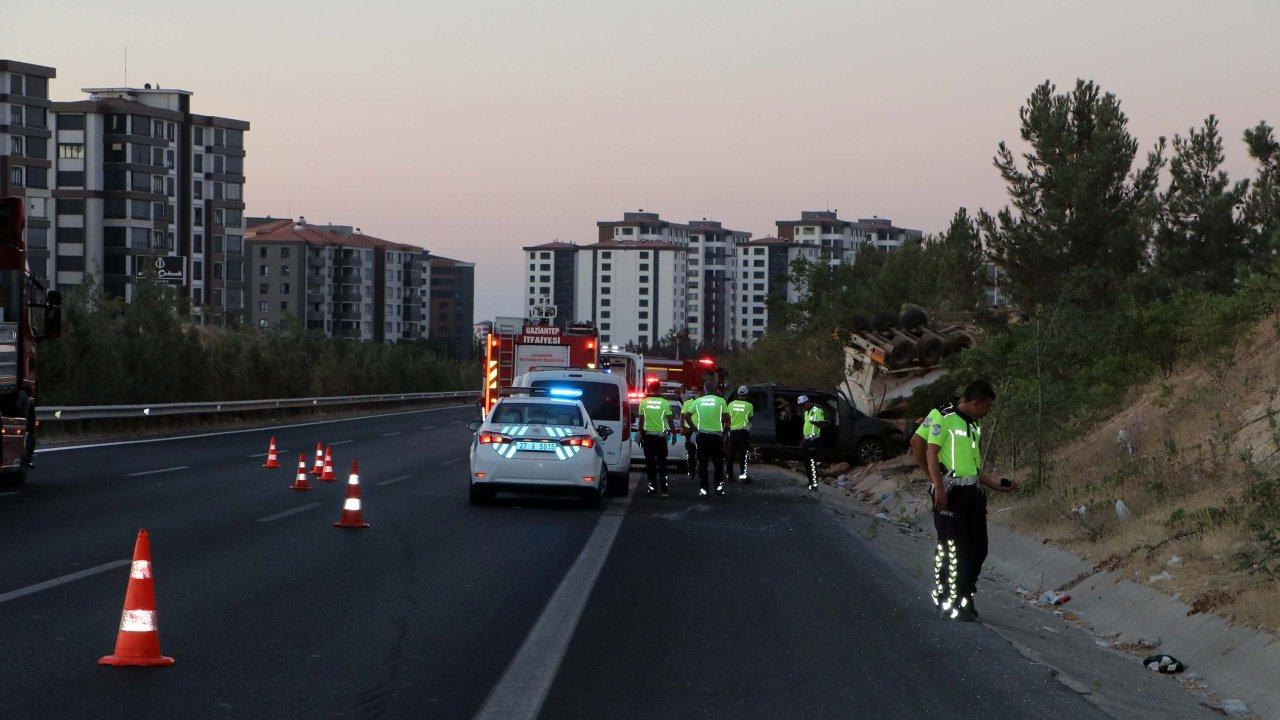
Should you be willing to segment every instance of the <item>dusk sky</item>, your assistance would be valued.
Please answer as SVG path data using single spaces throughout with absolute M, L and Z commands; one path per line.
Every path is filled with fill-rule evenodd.
M 128 82 L 192 90 L 194 111 L 249 120 L 246 198 L 249 215 L 304 215 L 311 221 L 358 225 L 365 232 L 477 263 L 476 320 L 521 311 L 520 246 L 554 240 L 593 242 L 596 222 L 642 207 L 674 220 L 713 218 L 761 237 L 805 209 L 837 208 L 845 218 L 877 215 L 930 232 L 941 229 L 958 206 L 998 208 L 1006 199 L 991 158 L 1000 139 L 1017 140 L 1017 109 L 1036 84 L 1048 78 L 1066 88 L 1078 77 L 1092 78 L 1120 97 L 1144 148 L 1215 113 L 1221 118 L 1233 178 L 1251 175 L 1240 132 L 1262 119 L 1280 124 L 1280 3 L 1275 0 L 1006 2 L 670 0 L 579 2 L 470 0 L 466 2 L 283 0 L 198 3 L 159 1 L 3 0 L 0 57 L 54 66 L 53 99 L 78 99 L 82 87 L 122 85 L 128 45 Z

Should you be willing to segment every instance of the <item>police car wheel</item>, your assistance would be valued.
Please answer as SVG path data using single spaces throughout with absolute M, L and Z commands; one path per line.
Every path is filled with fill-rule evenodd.
M 484 505 L 489 503 L 494 499 L 495 495 L 492 489 L 483 487 L 474 484 L 470 486 L 469 500 L 471 505 Z
M 595 489 L 589 489 L 583 491 L 581 499 L 584 507 L 590 510 L 598 510 L 602 507 L 603 501 L 603 493 Z
M 857 443 L 856 452 L 856 457 L 859 464 L 866 465 L 877 463 L 883 461 L 887 456 L 887 449 L 883 441 L 877 438 L 865 438 Z
M 606 493 L 612 496 L 623 497 L 628 495 L 629 491 L 629 472 L 610 472 L 607 475 Z

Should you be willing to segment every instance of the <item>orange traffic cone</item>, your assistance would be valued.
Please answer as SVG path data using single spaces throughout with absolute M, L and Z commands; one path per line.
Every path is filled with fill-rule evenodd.
M 160 655 L 156 617 L 156 606 L 148 532 L 142 528 L 137 536 L 128 584 L 114 654 L 100 658 L 99 664 L 115 666 L 169 666 L 175 663 L 173 658 Z
M 357 461 L 353 461 L 351 467 L 342 513 L 339 521 L 335 523 L 335 527 L 354 528 L 366 528 L 371 527 L 363 521 L 359 482 L 359 474 Z
M 278 461 L 278 458 L 276 440 L 273 435 L 270 440 L 269 447 L 265 464 L 261 467 L 265 468 L 272 469 L 281 467 Z
M 326 447 L 325 452 L 322 475 L 318 478 L 323 481 L 333 481 L 336 479 L 334 474 L 331 447 Z
M 308 482 L 307 477 L 306 461 L 305 454 L 300 453 L 297 473 L 294 482 L 290 487 L 290 489 L 303 491 L 312 489 Z
M 315 460 L 311 473 L 317 477 L 323 474 L 324 455 L 322 443 L 317 442 Z

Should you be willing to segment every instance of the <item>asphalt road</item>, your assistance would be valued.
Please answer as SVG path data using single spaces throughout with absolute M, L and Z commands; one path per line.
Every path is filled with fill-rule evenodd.
M 469 408 L 448 408 L 289 428 L 43 452 L 27 487 L 0 500 L 0 718 L 669 718 L 1095 718 L 1103 715 L 983 627 L 935 620 L 922 588 L 781 477 L 730 488 L 727 498 L 698 499 L 694 483 L 675 475 L 672 498 L 613 499 L 602 513 L 555 499 L 505 500 L 492 507 L 469 507 L 466 491 Z M 117 669 L 95 664 L 112 649 L 128 572 L 123 564 L 40 589 L 42 583 L 128 559 L 138 527 L 150 530 L 162 651 L 178 660 L 170 669 Z M 299 451 L 311 454 L 317 441 L 333 443 L 338 470 L 359 459 L 367 530 L 336 529 L 344 483 L 320 483 L 308 494 L 288 490 Z M 271 433 L 280 441 L 283 470 L 259 469 Z

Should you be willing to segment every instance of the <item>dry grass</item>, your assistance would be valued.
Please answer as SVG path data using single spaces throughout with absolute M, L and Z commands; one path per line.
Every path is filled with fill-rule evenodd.
M 1008 499 L 998 495 L 992 502 L 1015 509 L 992 516 L 1020 531 L 1068 546 L 1095 562 L 1117 555 L 1111 562 L 1133 579 L 1150 583 L 1204 610 L 1221 613 L 1242 624 L 1280 630 L 1280 578 L 1242 557 L 1256 557 L 1261 546 L 1245 522 L 1250 510 L 1244 503 L 1244 492 L 1256 479 L 1280 474 L 1280 432 L 1277 421 L 1280 412 L 1280 314 L 1258 325 L 1238 346 L 1230 364 L 1192 364 L 1136 390 L 1125 407 L 1078 440 L 1056 451 L 1050 479 L 1039 489 Z M 1127 521 L 1117 518 L 1115 501 L 1122 500 L 1132 515 Z

